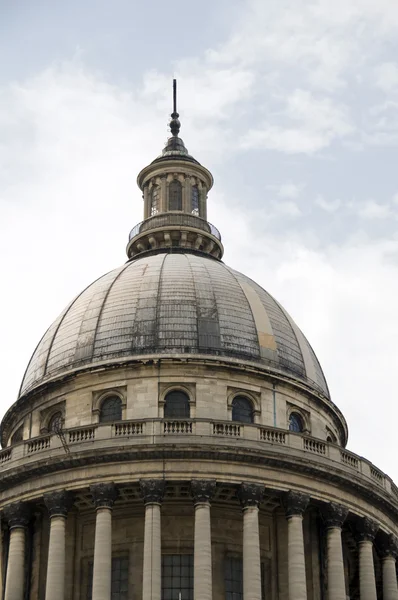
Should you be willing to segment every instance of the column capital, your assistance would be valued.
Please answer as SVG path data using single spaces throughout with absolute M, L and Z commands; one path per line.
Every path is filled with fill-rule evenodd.
M 157 504 L 161 504 L 164 496 L 166 483 L 164 479 L 145 479 L 140 481 L 141 494 L 144 500 L 145 504 L 155 503 Z
M 195 479 L 191 481 L 191 494 L 195 504 L 200 503 L 209 503 L 212 499 L 214 495 L 216 487 L 216 480 L 209 480 Z
M 258 507 L 262 500 L 263 499 L 265 490 L 264 485 L 252 483 L 243 482 L 239 487 L 237 493 L 238 498 L 241 504 L 242 508 L 253 507 L 253 506 Z
M 329 502 L 322 507 L 321 512 L 326 528 L 341 528 L 344 522 L 347 517 L 349 510 L 342 505 L 333 502 Z
M 304 513 L 309 503 L 310 499 L 310 495 L 292 490 L 290 490 L 284 494 L 284 503 L 286 510 L 286 517 L 297 516 L 303 516 Z
M 16 502 L 5 507 L 3 513 L 5 518 L 9 525 L 10 529 L 18 527 L 26 528 L 29 523 L 31 511 L 29 505 L 24 502 Z
M 368 517 L 364 517 L 357 521 L 356 530 L 356 537 L 359 542 L 364 541 L 369 541 L 373 542 L 374 539 L 379 529 L 379 525 L 374 521 Z
M 392 557 L 397 559 L 398 553 L 398 539 L 395 535 L 391 534 L 386 534 L 383 538 L 380 544 L 380 547 L 382 558 Z
M 100 483 L 91 485 L 90 489 L 96 509 L 101 508 L 112 508 L 118 494 L 115 484 L 112 482 L 107 483 Z
M 49 512 L 50 517 L 59 516 L 66 517 L 68 512 L 71 508 L 73 504 L 73 495 L 69 492 L 65 490 L 58 490 L 53 492 L 45 493 L 43 497 L 44 498 L 44 502 Z

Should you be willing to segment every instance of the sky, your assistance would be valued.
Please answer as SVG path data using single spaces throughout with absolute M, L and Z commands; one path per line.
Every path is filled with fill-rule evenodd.
M 0 361 L 2 372 L 1 416 L 15 400 L 27 362 L 45 330 L 75 295 L 100 275 L 123 263 L 129 230 L 143 218 L 142 197 L 135 180 L 139 170 L 158 155 L 167 139 L 172 77 L 178 77 L 181 135 L 189 151 L 214 174 L 215 184 L 208 198 L 208 219 L 222 231 L 226 263 L 256 280 L 287 309 L 312 344 L 326 374 L 333 400 L 348 419 L 350 450 L 369 459 L 398 482 L 395 441 L 398 407 L 396 377 L 398 372 L 398 190 L 397 167 L 398 127 L 398 2 L 391 0 L 205 0 L 199 3 L 119 0 L 53 1 L 0 0 L 0 52 L 3 58 L 0 70 L 0 253 L 2 282 L 0 300 Z

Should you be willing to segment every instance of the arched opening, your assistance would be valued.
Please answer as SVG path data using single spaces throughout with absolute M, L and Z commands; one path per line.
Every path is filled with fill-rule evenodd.
M 102 402 L 100 414 L 100 419 L 99 419 L 101 423 L 119 421 L 122 419 L 122 403 L 121 399 L 117 396 L 108 397 Z
M 293 432 L 299 433 L 303 432 L 304 428 L 304 423 L 302 418 L 300 414 L 296 412 L 292 412 L 290 415 L 289 420 L 289 430 Z
M 177 390 L 168 393 L 165 398 L 164 413 L 164 418 L 190 418 L 190 408 L 189 399 L 186 393 Z
M 169 211 L 177 210 L 182 211 L 182 186 L 180 182 L 174 179 L 169 185 Z
M 154 216 L 155 215 L 159 212 L 160 202 L 160 189 L 158 185 L 152 187 L 151 194 L 150 216 Z
M 15 431 L 11 438 L 11 444 L 15 444 L 23 441 L 23 426 L 21 426 Z
M 247 423 L 253 423 L 253 408 L 252 404 L 250 400 L 243 396 L 238 396 L 233 399 L 232 404 L 232 420 Z
M 197 185 L 192 186 L 191 205 L 191 211 L 193 215 L 198 216 L 199 216 L 199 190 Z
M 48 431 L 51 432 L 57 433 L 58 432 L 62 429 L 63 419 L 62 413 L 59 411 L 54 414 L 50 419 L 48 425 Z

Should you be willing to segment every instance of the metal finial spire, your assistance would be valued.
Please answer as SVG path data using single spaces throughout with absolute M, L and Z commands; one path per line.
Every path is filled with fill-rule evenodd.
M 180 123 L 179 118 L 178 120 L 179 115 L 177 111 L 177 80 L 173 78 L 173 112 L 171 115 L 170 127 L 172 135 L 176 137 L 178 136 L 180 129 Z

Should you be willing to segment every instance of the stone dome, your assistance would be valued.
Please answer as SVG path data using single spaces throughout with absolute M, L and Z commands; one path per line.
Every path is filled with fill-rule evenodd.
M 222 357 L 241 363 L 250 362 L 294 380 L 298 380 L 324 396 L 329 397 L 328 387 L 319 363 L 310 345 L 298 327 L 276 300 L 252 280 L 215 259 L 190 251 L 177 253 L 160 253 L 139 257 L 104 275 L 90 285 L 69 304 L 47 331 L 38 345 L 28 365 L 20 390 L 21 396 L 44 383 L 75 372 L 102 365 L 123 363 L 148 355 L 186 355 Z

